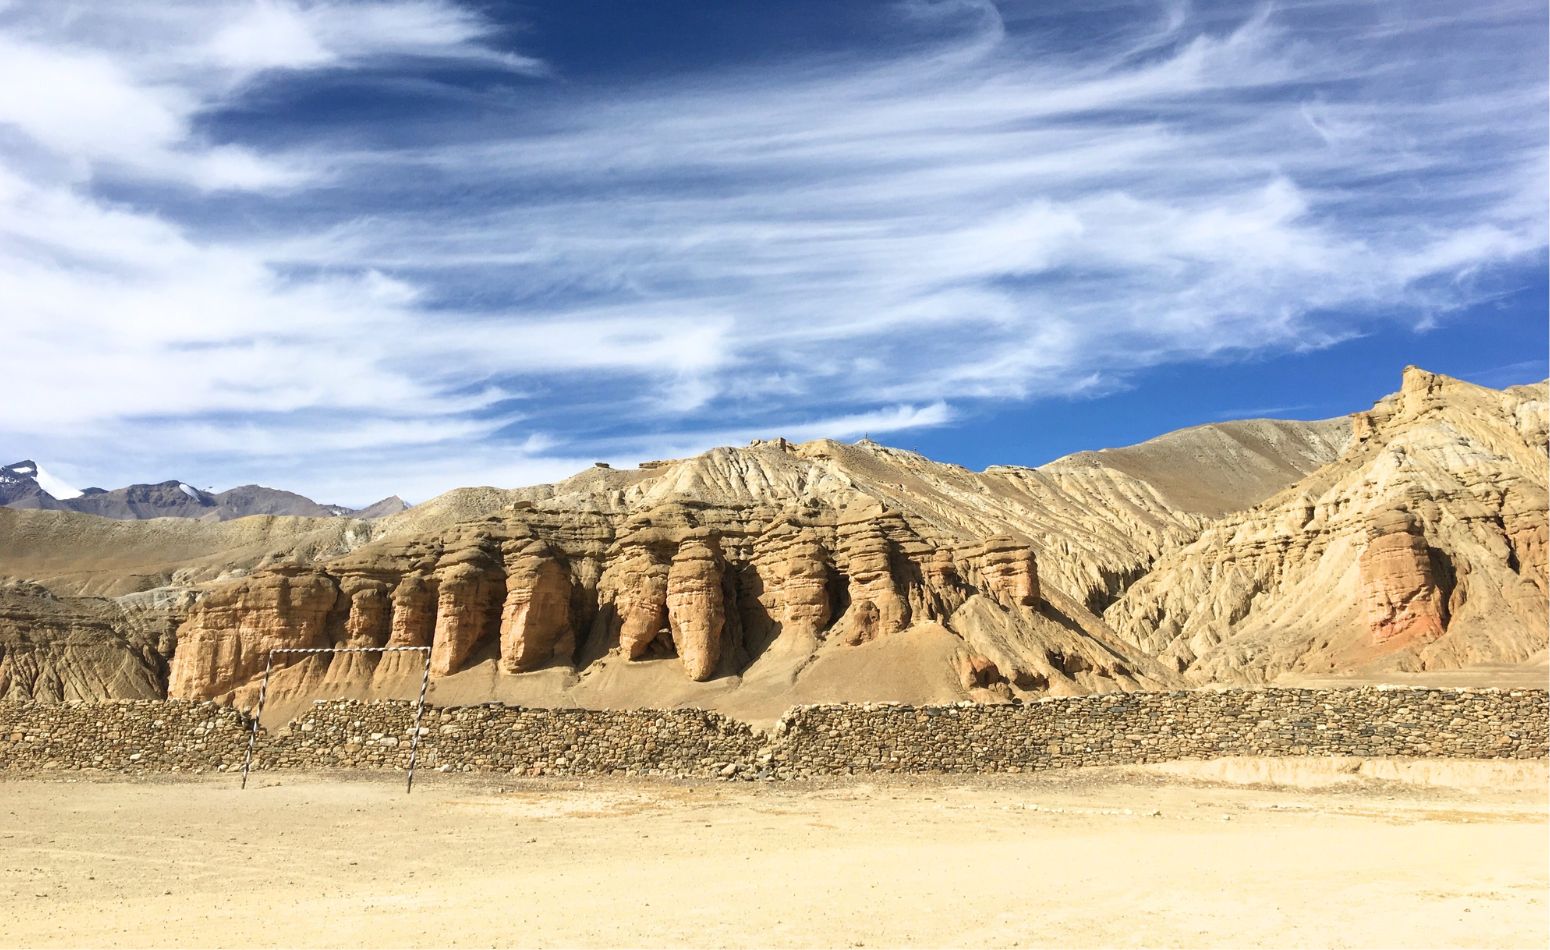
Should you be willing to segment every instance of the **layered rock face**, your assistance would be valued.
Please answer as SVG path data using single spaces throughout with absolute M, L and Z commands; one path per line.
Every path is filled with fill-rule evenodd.
M 224 695 L 262 674 L 272 650 L 286 648 L 315 648 L 331 643 L 329 619 L 341 597 L 336 579 L 315 570 L 293 567 L 277 567 L 210 592 L 178 630 L 178 646 L 171 668 L 168 694 L 175 698 L 206 699 Z
M 459 669 L 476 644 L 488 632 L 492 608 L 500 602 L 501 594 L 497 587 L 493 564 L 479 552 L 445 566 L 439 577 L 437 608 L 430 663 L 432 674 L 446 675 Z
M 603 589 L 617 592 L 611 604 L 619 625 L 618 639 L 620 648 L 629 659 L 640 659 L 667 628 L 667 595 L 670 555 L 663 554 L 666 542 L 654 533 L 649 531 L 621 545 L 617 562 L 610 565 L 603 577 Z
M 1018 605 L 1033 607 L 1039 605 L 1040 591 L 1036 557 L 1032 549 L 1009 538 L 996 538 L 988 541 L 976 555 L 978 569 L 993 598 L 1008 608 Z
M 1198 682 L 1263 681 L 1285 675 L 1450 669 L 1472 665 L 1521 663 L 1545 654 L 1547 614 L 1543 536 L 1547 504 L 1546 394 L 1544 384 L 1497 391 L 1410 368 L 1399 392 L 1353 418 L 1353 438 L 1341 457 L 1262 503 L 1208 526 L 1196 541 L 1164 556 L 1104 616 L 1131 644 Z
M 831 581 L 834 577 L 831 556 L 818 539 L 792 525 L 780 525 L 769 534 L 755 573 L 764 582 L 758 598 L 779 631 L 789 638 L 810 641 L 827 629 L 833 614 L 830 592 Z
M 1547 548 L 1550 544 L 1550 526 L 1547 522 L 1544 508 L 1537 506 L 1532 491 L 1509 491 L 1502 506 L 1502 526 L 1508 541 L 1507 568 L 1536 587 L 1543 596 L 1550 581 L 1550 558 L 1547 554 Z
M 722 641 L 725 622 L 725 605 L 722 588 L 722 567 L 719 547 L 713 537 L 686 539 L 679 547 L 669 571 L 666 598 L 667 614 L 673 643 L 688 678 L 699 681 L 707 680 L 715 671 L 722 652 Z
M 1398 393 L 1346 421 L 1245 423 L 1200 427 L 1113 452 L 1079 453 L 1037 469 L 997 466 L 977 473 L 869 442 L 764 442 L 631 469 L 593 468 L 561 483 L 517 490 L 461 489 L 383 520 L 252 518 L 219 524 L 103 521 L 65 512 L 0 510 L 0 579 L 37 579 L 0 619 L 0 680 L 13 694 L 89 698 L 167 689 L 175 697 L 247 700 L 275 647 L 428 646 L 440 701 L 615 706 L 705 705 L 747 716 L 774 716 L 792 703 L 857 700 L 951 702 L 1214 683 L 1259 683 L 1287 676 L 1421 671 L 1533 661 L 1545 653 L 1547 567 L 1546 386 L 1491 390 L 1411 369 Z M 278 657 L 271 697 L 406 696 L 419 687 L 420 656 Z M 75 631 L 40 644 L 25 633 L 62 609 L 47 597 L 114 594 L 56 629 Z M 103 672 L 126 656 L 129 673 Z
M 1098 619 L 1072 602 L 1057 607 L 1042 599 L 1035 554 L 1027 542 L 1003 535 L 961 547 L 921 531 L 900 513 L 872 504 L 844 508 L 668 505 L 622 519 L 518 506 L 503 517 L 461 524 L 437 535 L 383 540 L 311 569 L 277 566 L 224 586 L 196 606 L 181 629 L 169 690 L 174 698 L 224 698 L 250 689 L 276 647 L 431 645 L 431 674 L 441 680 L 491 664 L 503 676 L 555 669 L 586 677 L 620 662 L 670 661 L 682 682 L 765 680 L 776 682 L 817 661 L 874 646 L 917 630 L 950 655 L 943 674 L 956 690 L 1010 696 L 1012 688 L 1040 691 L 1056 679 L 1068 691 L 1136 688 L 1166 681 L 1143 657 L 1121 657 Z M 350 669 L 364 684 L 383 679 L 377 660 L 334 658 L 325 669 L 309 658 L 277 656 L 279 693 L 339 682 Z
M 137 597 L 121 601 L 103 598 L 57 596 L 35 584 L 0 585 L 0 700 L 88 701 L 106 696 L 129 699 L 164 697 L 167 683 L 167 656 L 172 652 L 173 628 L 168 618 L 172 610 L 187 609 L 187 603 L 158 603 L 154 597 Z
M 902 555 L 880 526 L 869 519 L 849 521 L 843 526 L 845 546 L 849 555 L 845 573 L 848 579 L 846 610 L 841 635 L 846 642 L 855 645 L 900 632 L 907 626 L 911 616 L 910 605 L 900 593 L 902 585 L 897 567 Z
M 460 488 L 376 525 L 384 532 L 435 534 L 463 521 L 505 516 L 514 504 L 521 512 L 588 512 L 615 524 L 620 536 L 637 535 L 635 547 L 607 565 L 609 571 L 651 577 L 651 584 L 664 584 L 672 553 L 630 526 L 686 504 L 725 508 L 761 507 L 799 519 L 812 510 L 846 523 L 844 545 L 870 548 L 861 571 L 879 581 L 892 556 L 865 521 L 885 509 L 906 518 L 927 547 L 967 551 L 991 538 L 1011 536 L 1038 553 L 1040 578 L 1097 612 L 1108 604 L 1163 553 L 1193 539 L 1207 519 L 1170 503 L 1160 488 L 1091 456 L 1065 458 L 1040 469 L 997 465 L 978 473 L 870 442 L 847 444 L 825 439 L 797 445 L 777 439 L 736 449 L 720 448 L 691 459 L 650 463 L 631 470 L 593 468 L 561 483 L 507 491 Z M 1210 460 L 1177 461 L 1178 447 L 1165 444 L 1152 459 L 1146 444 L 1127 449 L 1126 465 L 1175 472 L 1209 468 Z M 618 604 L 631 618 L 629 640 L 643 653 L 666 627 L 665 619 L 632 604 Z M 888 602 L 884 584 L 874 605 L 883 628 L 897 627 L 909 608 Z M 1315 464 L 1318 458 L 1303 439 L 1280 467 L 1295 472 Z M 1210 497 L 1212 506 L 1234 505 L 1246 492 L 1238 487 Z M 1333 429 L 1330 423 L 1316 423 L 1319 432 Z
M 530 542 L 518 551 L 507 574 L 506 593 L 500 624 L 500 651 L 502 669 L 514 673 L 535 670 L 568 655 L 575 642 L 568 625 L 571 579 L 564 565 L 549 546 L 540 542 Z
M 1442 637 L 1446 623 L 1446 604 L 1430 549 L 1415 518 L 1403 510 L 1391 510 L 1375 516 L 1368 530 L 1367 544 L 1359 559 L 1359 570 L 1366 620 L 1374 643 L 1382 645 L 1395 641 L 1406 643 L 1429 642 Z
M 392 587 L 390 632 L 386 646 L 415 647 L 430 646 L 436 629 L 438 597 L 438 585 L 435 578 L 416 573 L 403 575 Z
M 393 608 L 390 585 L 380 579 L 356 575 L 341 580 L 341 595 L 348 599 L 348 610 L 343 645 L 351 647 L 370 647 L 383 645 L 382 632 L 390 627 Z

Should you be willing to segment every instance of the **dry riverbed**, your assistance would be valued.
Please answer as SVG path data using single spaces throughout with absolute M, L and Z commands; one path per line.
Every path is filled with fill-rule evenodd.
M 1020 776 L 884 779 L 765 784 L 631 780 L 515 780 L 429 775 L 406 797 L 399 776 L 263 774 L 243 793 L 233 777 L 144 778 L 43 775 L 0 779 L 0 946 L 921 946 L 1542 947 L 1548 945 L 1546 763 L 1231 761 Z

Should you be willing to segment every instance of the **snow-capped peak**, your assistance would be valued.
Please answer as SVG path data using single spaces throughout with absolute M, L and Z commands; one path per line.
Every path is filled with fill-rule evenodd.
M 66 500 L 82 496 L 82 491 L 66 483 L 50 473 L 39 464 L 33 477 L 42 489 L 58 500 Z
M 3 468 L 0 473 L 30 478 L 45 492 L 57 500 L 65 500 L 80 497 L 82 492 L 53 475 L 41 466 L 30 460 L 25 460 Z M 2 479 L 10 482 L 15 479 Z
M 197 490 L 186 484 L 180 482 L 177 487 L 189 497 L 197 501 L 200 500 L 200 496 Z

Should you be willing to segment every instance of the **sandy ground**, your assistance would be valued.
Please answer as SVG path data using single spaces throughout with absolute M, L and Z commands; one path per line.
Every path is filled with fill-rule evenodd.
M 231 777 L 147 780 L 7 778 L 0 786 L 0 946 L 905 946 L 1543 947 L 1548 946 L 1546 764 L 1235 761 L 970 779 L 853 780 L 805 784 L 670 783 L 639 780 L 505 781 L 431 774 L 407 797 L 395 775 L 265 776 L 243 793 Z

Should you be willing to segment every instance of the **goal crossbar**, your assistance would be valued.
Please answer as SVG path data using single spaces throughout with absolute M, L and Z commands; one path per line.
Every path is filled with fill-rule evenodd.
M 278 648 L 267 651 L 266 664 L 252 718 L 252 725 L 242 770 L 241 788 L 245 789 L 253 757 L 268 685 L 276 654 L 322 654 L 420 652 L 424 659 L 421 683 L 413 721 L 409 762 L 407 771 L 406 794 L 412 791 L 417 754 L 430 671 L 431 646 L 396 646 L 392 647 L 334 647 L 312 648 Z

